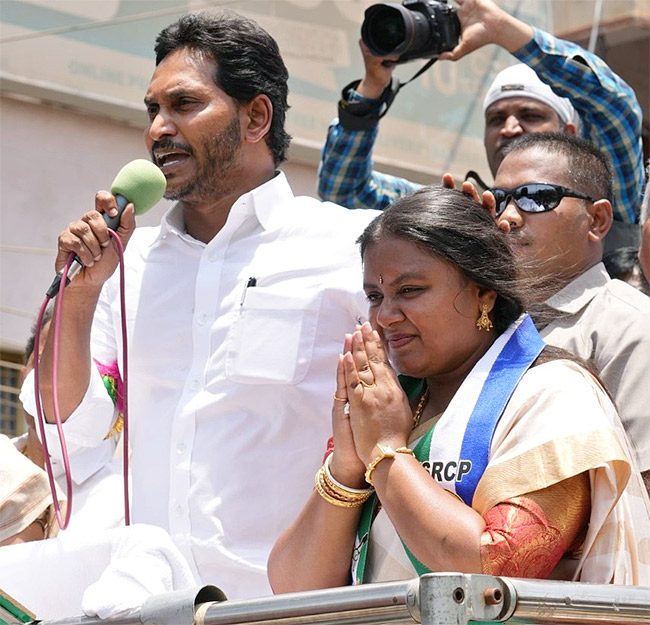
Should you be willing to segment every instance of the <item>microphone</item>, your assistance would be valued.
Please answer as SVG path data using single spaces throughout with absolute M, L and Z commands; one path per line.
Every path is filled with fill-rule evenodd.
M 140 215 L 145 213 L 162 199 L 166 189 L 166 178 L 160 169 L 150 161 L 143 159 L 136 159 L 123 166 L 116 176 L 111 186 L 111 192 L 115 197 L 117 202 L 118 214 L 112 218 L 107 213 L 102 214 L 110 230 L 117 231 L 122 213 L 128 203 L 133 203 L 135 208 L 135 214 Z M 66 287 L 84 266 L 76 255 L 67 274 Z M 52 298 L 57 295 L 63 273 L 63 269 L 55 277 L 47 292 L 47 297 Z

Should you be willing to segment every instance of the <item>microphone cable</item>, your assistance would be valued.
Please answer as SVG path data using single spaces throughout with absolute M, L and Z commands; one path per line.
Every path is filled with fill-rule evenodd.
M 42 321 L 49 303 L 54 295 L 47 293 L 38 315 L 34 341 L 34 383 L 37 419 L 44 453 L 44 459 L 57 521 L 62 531 L 68 527 L 72 509 L 73 494 L 70 464 L 59 407 L 58 388 L 59 371 L 58 367 L 60 339 L 60 319 L 65 288 L 68 282 L 67 278 L 70 267 L 75 258 L 75 253 L 71 252 L 62 273 L 58 288 L 54 317 L 52 323 L 53 346 L 52 387 L 53 411 L 61 449 L 65 477 L 67 504 L 65 518 L 63 518 L 57 495 L 56 488 L 45 431 L 45 420 L 42 408 L 40 394 L 40 338 Z M 122 381 L 123 395 L 123 468 L 125 525 L 130 525 L 129 466 L 129 451 L 128 447 L 129 431 L 128 406 L 128 359 L 125 290 L 124 250 L 121 240 L 112 229 L 107 230 L 116 243 L 119 260 L 120 284 L 120 303 L 123 371 Z

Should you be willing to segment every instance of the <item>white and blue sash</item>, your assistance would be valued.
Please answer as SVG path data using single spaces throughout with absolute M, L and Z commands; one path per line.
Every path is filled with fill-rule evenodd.
M 427 460 L 429 472 L 444 488 L 458 495 L 468 506 L 472 506 L 472 499 L 478 483 L 488 463 L 491 444 L 495 428 L 520 379 L 545 347 L 530 317 L 526 315 L 510 326 L 493 344 L 468 375 L 454 396 L 435 428 L 435 436 L 432 436 Z
M 488 351 L 477 363 L 458 389 L 441 418 L 420 440 L 414 449 L 416 457 L 442 487 L 460 497 L 470 507 L 475 490 L 488 464 L 492 439 L 497 424 L 510 398 L 521 378 L 539 355 L 545 346 L 530 317 L 524 314 L 498 337 Z M 375 495 L 365 504 L 356 540 L 352 563 L 352 575 L 355 583 L 363 583 L 370 529 L 377 505 L 377 499 Z M 403 545 L 418 574 L 431 572 Z

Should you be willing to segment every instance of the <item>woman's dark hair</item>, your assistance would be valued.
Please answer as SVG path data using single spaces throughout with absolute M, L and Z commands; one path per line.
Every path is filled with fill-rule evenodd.
M 481 287 L 494 291 L 497 295 L 495 305 L 490 315 L 496 332 L 500 334 L 526 310 L 534 292 L 544 287 L 533 282 L 523 285 L 517 277 L 517 267 L 505 234 L 499 229 L 488 211 L 469 196 L 459 191 L 438 186 L 428 186 L 400 198 L 370 223 L 358 239 L 362 258 L 369 247 L 385 236 L 398 237 L 414 243 L 424 251 L 447 261 L 459 269 L 465 277 Z M 564 349 L 547 345 L 534 363 L 536 365 L 559 359 L 571 360 L 584 367 L 602 383 L 597 369 L 593 362 L 581 358 Z M 545 316 L 543 312 L 531 314 L 536 323 Z
M 256 95 L 263 94 L 270 99 L 273 109 L 271 126 L 266 139 L 276 166 L 286 160 L 286 153 L 292 137 L 285 131 L 286 113 L 288 109 L 288 73 L 275 40 L 253 20 L 229 11 L 189 13 L 160 32 L 155 42 L 156 66 L 169 54 L 177 49 L 186 48 L 202 52 L 214 60 L 217 66 L 215 82 L 226 94 L 240 102 L 250 102 Z
M 490 316 L 499 335 L 524 312 L 524 301 L 517 278 L 514 258 L 503 232 L 499 230 L 489 212 L 470 197 L 462 192 L 437 186 L 430 186 L 401 197 L 368 225 L 358 240 L 362 258 L 370 245 L 387 235 L 404 239 L 417 245 L 426 252 L 446 260 L 458 268 L 467 279 L 486 289 L 495 291 L 498 296 Z

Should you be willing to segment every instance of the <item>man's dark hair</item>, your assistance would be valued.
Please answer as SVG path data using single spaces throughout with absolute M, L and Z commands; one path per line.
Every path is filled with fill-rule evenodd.
M 647 281 L 640 266 L 638 250 L 635 246 L 613 249 L 603 256 L 603 263 L 607 272 L 612 279 L 618 279 L 626 282 L 646 295 L 650 295 L 650 286 Z
M 263 94 L 270 99 L 273 109 L 271 126 L 266 139 L 276 166 L 286 160 L 286 154 L 291 138 L 284 128 L 288 103 L 288 73 L 275 40 L 254 21 L 230 11 L 189 13 L 161 31 L 156 39 L 155 50 L 157 66 L 168 54 L 178 49 L 187 48 L 201 52 L 215 61 L 217 66 L 215 82 L 226 94 L 240 102 L 250 102 L 256 95 Z
M 401 197 L 371 222 L 358 239 L 362 258 L 369 246 L 386 236 L 398 237 L 414 243 L 427 253 L 439 257 L 457 267 L 465 277 L 480 286 L 496 292 L 497 296 L 492 316 L 496 332 L 500 334 L 524 312 L 524 304 L 513 255 L 504 234 L 497 226 L 487 210 L 462 192 L 437 186 L 430 186 Z
M 34 350 L 35 344 L 36 331 L 38 320 L 34 322 L 34 323 L 31 329 L 29 338 L 26 344 L 24 361 L 26 365 Z M 46 310 L 41 321 L 40 329 L 42 330 L 49 321 L 51 321 L 53 314 L 54 306 L 49 306 Z
M 550 158 L 557 154 L 565 156 L 568 165 L 567 176 L 573 189 L 586 194 L 596 199 L 606 199 L 611 202 L 613 198 L 612 181 L 612 171 L 609 159 L 604 153 L 587 140 L 564 133 L 557 133 L 545 132 L 543 133 L 528 133 L 521 136 L 508 145 L 505 151 L 506 155 L 516 152 L 536 147 L 550 153 Z M 530 182 L 554 182 L 547 180 Z

